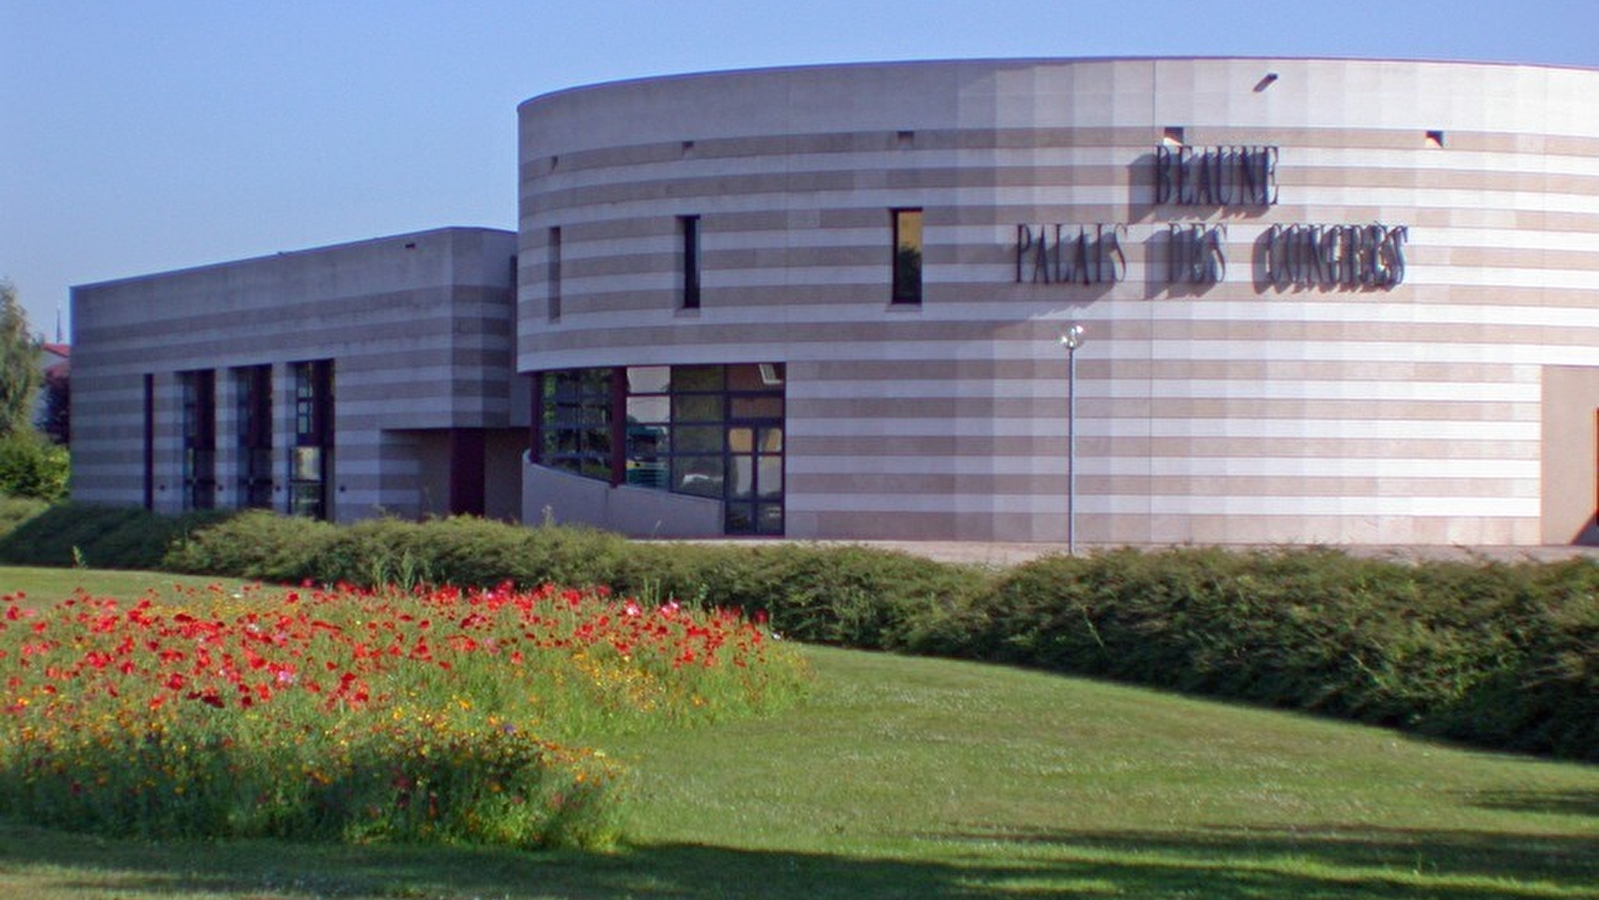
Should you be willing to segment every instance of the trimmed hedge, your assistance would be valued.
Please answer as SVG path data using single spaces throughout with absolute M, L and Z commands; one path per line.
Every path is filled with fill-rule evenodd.
M 766 615 L 773 628 L 798 640 L 1013 663 L 1321 713 L 1497 747 L 1599 761 L 1599 562 L 1588 558 L 1557 562 L 1400 562 L 1356 557 L 1326 548 L 1239 552 L 1218 549 L 1120 550 L 1080 557 L 1049 557 L 1003 571 L 944 564 L 911 555 L 848 545 L 635 542 L 588 528 L 511 526 L 468 517 L 417 523 L 384 518 L 343 527 L 260 512 L 166 520 L 138 510 L 62 506 L 28 519 L 0 541 L 0 561 L 171 570 L 273 581 L 477 585 L 598 585 L 653 601 L 669 598 Z
M 1360 558 L 1325 549 L 1240 553 L 1209 548 L 1144 552 L 1124 550 L 1081 558 L 1052 557 L 1017 567 L 953 618 L 923 635 L 912 649 L 1032 666 L 1305 710 L 1505 748 L 1599 760 L 1599 564 L 1582 558 L 1558 563 L 1438 562 L 1410 564 Z

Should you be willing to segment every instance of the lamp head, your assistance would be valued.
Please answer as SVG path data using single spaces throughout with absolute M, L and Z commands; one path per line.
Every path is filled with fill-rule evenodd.
M 1082 325 L 1074 323 L 1065 329 L 1060 337 L 1060 343 L 1070 351 L 1075 351 L 1084 343 L 1086 330 Z

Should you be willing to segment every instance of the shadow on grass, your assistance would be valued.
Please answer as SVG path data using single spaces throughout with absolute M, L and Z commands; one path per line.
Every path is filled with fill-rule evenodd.
M 1482 808 L 1512 811 L 1599 818 L 1599 791 L 1502 791 L 1473 793 L 1468 799 L 1469 803 Z
M 977 832 L 926 836 L 928 843 L 910 848 L 923 858 L 898 859 L 683 845 L 648 846 L 610 855 L 387 846 L 311 846 L 264 842 L 196 844 L 113 841 L 0 823 L 0 881 L 39 872 L 35 893 L 53 890 L 60 896 L 177 897 L 200 893 L 253 898 L 566 897 L 593 900 L 616 898 L 768 897 L 773 898 L 1184 897 L 1236 900 L 1271 898 L 1440 898 L 1446 900 L 1583 896 L 1599 876 L 1599 840 L 1579 836 L 1518 836 L 1479 832 L 1371 829 L 1227 829 L 1182 833 Z

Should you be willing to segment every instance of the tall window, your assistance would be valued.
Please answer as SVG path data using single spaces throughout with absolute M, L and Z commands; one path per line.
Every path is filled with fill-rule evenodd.
M 561 228 L 553 227 L 548 230 L 547 251 L 547 319 L 553 323 L 561 318 L 562 310 L 561 284 L 562 276 L 562 237 Z
M 696 215 L 678 217 L 682 246 L 682 287 L 681 308 L 686 309 L 699 309 L 700 302 L 700 217 Z
M 293 364 L 295 426 L 295 439 L 290 465 L 290 486 L 289 509 L 290 514 L 320 519 L 330 518 L 328 486 L 333 470 L 334 430 L 333 360 L 320 360 Z
M 216 435 L 215 370 L 199 370 L 178 373 L 182 395 L 182 456 L 183 504 L 185 509 L 214 509 L 216 491 L 215 468 Z
M 154 449 L 155 443 L 155 398 L 154 375 L 146 372 L 143 376 L 143 504 L 145 509 L 153 511 L 155 503 Z
M 273 439 L 271 381 L 271 365 L 261 365 L 233 369 L 237 405 L 239 478 L 238 506 L 245 508 L 270 508 L 272 504 L 272 443 Z
M 544 373 L 538 381 L 538 435 L 534 453 L 541 464 L 593 478 L 611 480 L 612 474 L 613 369 L 599 368 Z
M 892 209 L 893 241 L 893 273 L 892 302 L 899 304 L 920 304 L 922 299 L 923 214 L 921 209 Z

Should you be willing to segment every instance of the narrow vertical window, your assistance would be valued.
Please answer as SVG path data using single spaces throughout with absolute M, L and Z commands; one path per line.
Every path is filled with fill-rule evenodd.
M 155 505 L 154 451 L 155 439 L 155 419 L 154 374 L 146 373 L 143 377 L 143 503 L 145 509 L 154 511 Z
M 681 309 L 699 309 L 701 296 L 700 285 L 700 217 L 696 215 L 678 217 L 682 244 L 682 284 Z
M 290 486 L 289 509 L 290 514 L 320 519 L 330 518 L 328 486 L 334 472 L 334 388 L 332 359 L 293 364 L 292 368 L 294 384 L 294 445 L 290 463 Z
M 562 236 L 560 227 L 551 227 L 548 232 L 547 257 L 547 319 L 552 322 L 559 321 L 562 313 L 561 292 Z
M 271 508 L 273 491 L 272 452 L 273 437 L 272 420 L 271 365 L 260 365 L 234 369 L 237 410 L 236 418 L 239 479 L 237 505 L 244 508 Z
M 216 485 L 216 413 L 215 370 L 199 370 L 178 373 L 182 394 L 182 448 L 183 506 L 185 510 L 210 509 L 215 507 Z
M 892 302 L 898 304 L 921 304 L 922 298 L 923 212 L 918 209 L 897 209 L 892 211 L 894 260 L 893 266 Z

